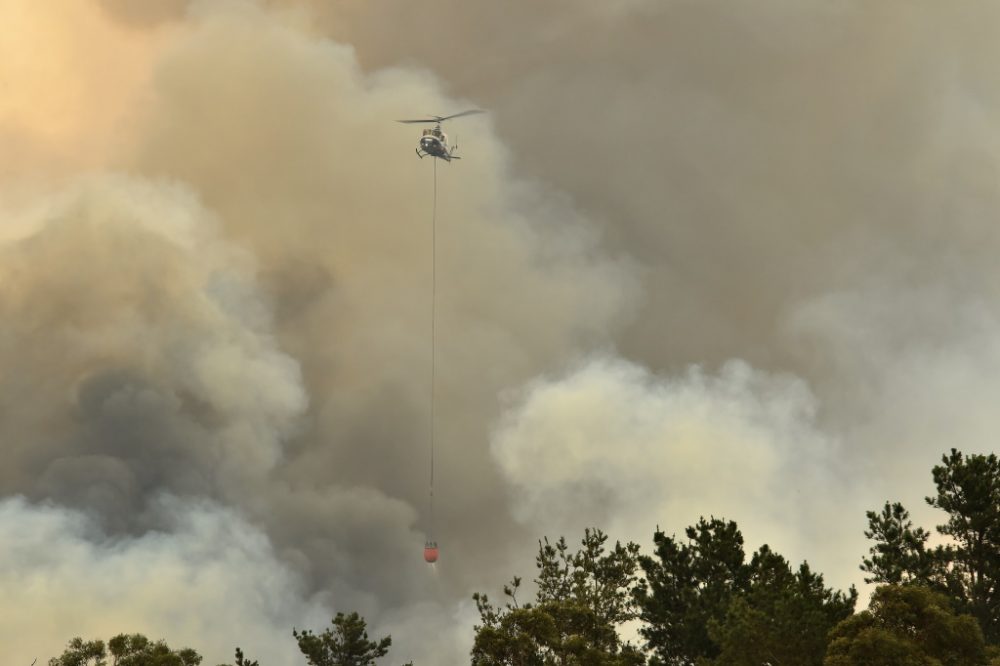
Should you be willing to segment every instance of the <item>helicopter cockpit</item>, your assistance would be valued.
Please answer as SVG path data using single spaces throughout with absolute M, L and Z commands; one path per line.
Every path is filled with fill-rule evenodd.
M 416 152 L 418 157 L 431 156 L 443 159 L 449 162 L 454 159 L 460 159 L 454 153 L 458 146 L 448 146 L 448 137 L 440 128 L 441 123 L 450 119 L 484 112 L 477 109 L 472 109 L 448 116 L 432 116 L 426 119 L 410 119 L 397 121 L 403 123 L 433 123 L 434 127 L 424 129 Z

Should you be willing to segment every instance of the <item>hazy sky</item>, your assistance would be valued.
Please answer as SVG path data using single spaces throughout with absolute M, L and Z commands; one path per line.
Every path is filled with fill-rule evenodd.
M 705 514 L 738 520 L 750 550 L 765 542 L 795 562 L 807 559 L 837 587 L 860 583 L 866 509 L 898 498 L 929 527 L 930 468 L 947 448 L 989 452 L 1000 422 L 1000 316 L 997 224 L 1000 81 L 994 74 L 999 9 L 972 3 L 677 0 L 506 2 L 375 0 L 68 0 L 55 4 L 0 0 L 0 438 L 5 464 L 0 467 L 0 639 L 13 663 L 45 662 L 69 639 L 138 630 L 201 650 L 209 664 L 229 659 L 236 643 L 264 664 L 298 664 L 291 627 L 320 629 L 336 611 L 357 610 L 394 639 L 393 663 L 463 664 L 472 641 L 472 591 L 494 592 L 515 573 L 530 577 L 535 542 L 542 534 L 576 536 L 589 524 L 648 546 L 655 526 L 678 532 Z M 436 537 L 443 555 L 433 569 L 420 559 L 427 532 L 432 165 L 412 155 L 419 131 L 394 119 L 487 109 L 448 126 L 465 159 L 438 167 Z

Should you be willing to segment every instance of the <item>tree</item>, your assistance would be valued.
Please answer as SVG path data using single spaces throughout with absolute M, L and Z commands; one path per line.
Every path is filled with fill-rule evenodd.
M 259 666 L 258 660 L 250 660 L 246 658 L 240 647 L 236 647 L 235 652 L 235 666 Z
M 328 628 L 319 636 L 308 630 L 298 631 L 293 628 L 293 636 L 297 639 L 300 650 L 307 657 L 309 666 L 374 666 L 375 660 L 386 655 L 392 642 L 391 637 L 387 636 L 377 641 L 370 641 L 366 629 L 366 622 L 358 613 L 354 612 L 347 615 L 339 612 L 332 621 L 333 629 Z
M 106 649 L 103 641 L 99 640 L 84 642 L 79 636 L 69 641 L 66 649 L 61 656 L 50 659 L 49 666 L 106 666 Z
M 807 666 L 822 666 L 827 644 L 827 637 L 831 629 L 853 613 L 857 595 L 853 586 L 848 594 L 825 588 L 822 575 L 813 572 L 805 562 L 794 572 L 784 558 L 764 546 L 754 556 L 749 566 L 750 576 L 748 590 L 734 596 L 722 621 L 711 621 L 709 633 L 720 649 L 720 655 L 711 663 L 721 666 L 757 666 L 761 664 Z
M 517 577 L 503 590 L 509 601 L 502 608 L 492 605 L 485 594 L 473 594 L 482 622 L 477 626 L 472 655 L 472 665 L 477 666 L 545 666 L 557 664 L 571 666 L 640 666 L 645 660 L 635 647 L 622 641 L 618 633 L 621 624 L 635 617 L 631 594 L 636 578 L 638 545 L 631 543 L 624 545 L 617 543 L 608 551 L 605 547 L 608 537 L 599 530 L 586 530 L 580 550 L 571 554 L 564 537 L 553 544 L 546 539 L 540 543 L 536 564 L 538 572 L 535 603 L 520 604 L 516 598 L 522 581 Z
M 162 640 L 153 642 L 141 634 L 120 634 L 109 640 L 107 646 L 100 640 L 85 642 L 79 638 L 74 638 L 60 657 L 51 659 L 48 666 L 107 666 L 107 656 L 112 656 L 112 666 L 198 666 L 203 658 L 190 648 L 174 651 Z
M 987 643 L 1000 644 L 1000 462 L 996 455 L 965 455 L 952 448 L 949 454 L 942 456 L 942 464 L 934 467 L 932 473 L 937 491 L 935 496 L 925 498 L 928 504 L 945 512 L 948 517 L 945 523 L 936 527 L 939 533 L 951 538 L 955 543 L 926 550 L 927 531 L 913 528 L 908 513 L 898 504 L 887 504 L 880 515 L 868 511 L 870 530 L 865 534 L 876 542 L 871 548 L 872 558 L 864 560 L 861 569 L 872 574 L 868 581 L 885 583 L 920 582 L 953 598 L 958 611 L 971 613 L 979 623 Z
M 945 524 L 937 526 L 938 532 L 953 538 L 957 544 L 944 549 L 949 563 L 949 587 L 960 599 L 959 609 L 970 612 L 979 622 L 987 641 L 991 643 L 1000 642 L 1000 461 L 995 454 L 965 456 L 953 448 L 949 454 L 942 457 L 943 464 L 934 467 L 932 471 L 938 494 L 925 500 L 932 506 L 946 512 L 949 518 Z
M 746 569 L 742 535 L 735 522 L 712 518 L 706 521 L 703 517 L 695 526 L 686 528 L 687 544 L 658 530 L 654 533 L 655 557 L 643 556 L 638 559 L 646 577 L 636 587 L 635 596 L 640 611 L 639 616 L 646 624 L 640 630 L 654 656 L 653 664 L 686 665 L 717 657 L 720 651 L 718 644 L 709 635 L 709 623 L 722 621 L 735 594 L 747 590 L 750 572 Z
M 930 535 L 925 529 L 914 527 L 907 510 L 899 502 L 890 504 L 887 500 L 880 514 L 874 511 L 866 512 L 870 528 L 864 532 L 865 536 L 876 542 L 870 549 L 871 558 L 864 558 L 860 569 L 870 575 L 864 579 L 866 583 L 880 583 L 893 584 L 917 582 L 927 585 L 940 585 L 943 580 L 941 549 L 933 550 L 927 548 L 926 543 Z
M 655 532 L 656 557 L 639 557 L 646 578 L 637 585 L 635 595 L 645 626 L 639 629 L 653 655 L 650 664 L 677 666 L 711 664 L 728 665 L 791 664 L 821 664 L 829 630 L 852 613 L 858 595 L 852 587 L 847 595 L 824 587 L 822 576 L 813 572 L 805 562 L 794 572 L 785 559 L 764 545 L 746 562 L 742 536 L 735 522 L 711 518 L 686 529 L 687 542 Z
M 875 589 L 869 609 L 842 621 L 832 632 L 824 666 L 986 666 L 987 658 L 983 636 L 977 621 L 971 615 L 955 615 L 947 597 L 920 585 L 886 585 Z

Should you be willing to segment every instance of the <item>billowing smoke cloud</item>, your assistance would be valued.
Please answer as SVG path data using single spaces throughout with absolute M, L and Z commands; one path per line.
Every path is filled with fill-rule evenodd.
M 276 328 L 281 345 L 301 363 L 312 406 L 308 425 L 290 446 L 295 453 L 281 474 L 313 490 L 335 485 L 375 488 L 424 512 L 428 445 L 432 170 L 438 168 L 437 337 L 439 498 L 463 498 L 462 503 L 442 501 L 437 514 L 452 552 L 463 554 L 444 585 L 467 595 L 468 577 L 506 558 L 490 535 L 509 528 L 502 484 L 490 460 L 486 444 L 491 421 L 498 415 L 497 394 L 601 341 L 631 309 L 635 290 L 628 263 L 603 257 L 596 248 L 599 237 L 568 201 L 510 175 L 505 152 L 482 119 L 468 122 L 474 138 L 460 143 L 472 154 L 460 164 L 436 166 L 398 157 L 414 140 L 412 129 L 391 122 L 421 109 L 455 108 L 426 74 L 391 69 L 365 78 L 348 47 L 307 38 L 272 15 L 245 8 L 201 16 L 187 40 L 169 53 L 157 73 L 158 98 L 130 167 L 195 183 L 208 205 L 219 214 L 226 235 L 252 251 L 277 309 Z M 386 538 L 382 521 L 359 521 L 359 532 L 336 542 L 352 559 L 399 569 L 378 545 Z M 298 515 L 293 498 L 276 529 L 314 535 L 323 513 Z M 369 581 L 381 599 L 407 593 L 413 583 L 380 573 Z M 309 555 L 312 563 L 331 562 L 322 549 Z
M 15 549 L 2 551 L 11 617 L 17 606 L 64 609 L 48 628 L 13 623 L 3 642 L 12 661 L 51 656 L 73 634 L 141 630 L 204 650 L 207 663 L 228 659 L 232 645 L 267 636 L 260 658 L 286 660 L 290 626 L 318 625 L 336 610 L 359 610 L 395 638 L 397 660 L 460 664 L 471 637 L 469 593 L 526 572 L 539 531 L 571 534 L 586 522 L 643 541 L 655 525 L 672 532 L 711 512 L 741 521 L 748 540 L 815 563 L 838 586 L 856 581 L 865 509 L 891 496 L 917 508 L 929 484 L 928 468 L 945 447 L 988 448 L 995 427 L 998 309 L 995 304 L 997 93 L 990 69 L 998 42 L 988 17 L 953 6 L 762 2 L 748 10 L 727 2 L 507 3 L 275 0 L 67 0 L 56 9 L 0 0 L 0 17 L 10 35 L 0 45 L 0 437 L 0 493 L 2 520 L 28 544 L 58 540 L 68 555 L 29 562 Z M 437 524 L 431 528 L 427 506 L 432 165 L 413 158 L 414 130 L 392 120 L 474 107 L 490 109 L 446 128 L 462 144 L 463 162 L 438 166 L 437 271 Z M 154 578 L 199 581 L 206 616 L 172 612 L 174 589 L 154 586 L 138 598 L 102 563 L 113 558 Z M 41 588 L 17 588 L 20 574 L 52 582 L 82 579 L 70 605 Z M 418 558 L 428 531 L 443 544 L 443 561 L 431 571 Z M 241 606 L 227 617 L 222 599 Z
M 996 423 L 991 404 L 997 385 L 994 359 L 998 188 L 996 118 L 1000 102 L 988 65 L 996 56 L 996 31 L 981 26 L 996 11 L 929 3 L 891 4 L 770 1 L 743 8 L 723 0 L 613 3 L 614 12 L 575 2 L 517 3 L 491 8 L 444 0 L 431 7 L 398 1 L 328 4 L 289 0 L 285 4 L 314 7 L 325 30 L 353 44 L 366 69 L 417 62 L 440 74 L 458 94 L 471 95 L 489 107 L 521 173 L 540 176 L 571 195 L 578 206 L 606 224 L 606 247 L 625 250 L 640 266 L 644 305 L 614 339 L 623 356 L 649 368 L 668 383 L 678 381 L 691 363 L 714 369 L 737 357 L 767 375 L 791 374 L 805 381 L 816 401 L 815 428 L 838 447 L 840 464 L 826 474 L 832 505 L 853 501 L 870 506 L 897 497 L 918 511 L 930 486 L 929 469 L 949 446 L 988 451 Z M 863 551 L 845 541 L 835 579 L 849 580 Z M 844 511 L 838 523 L 861 534 L 865 516 Z M 777 499 L 794 477 L 774 487 Z M 450 39 L 427 39 L 438 29 Z M 711 483 L 697 497 L 712 497 Z M 933 525 L 925 507 L 919 519 Z
M 19 497 L 0 501 L 0 527 L 5 535 L 0 551 L 4 566 L 0 581 L 5 600 L 0 609 L 0 639 L 10 650 L 13 663 L 31 663 L 32 656 L 52 654 L 74 635 L 110 637 L 126 629 L 161 638 L 167 627 L 171 646 L 192 646 L 219 659 L 232 656 L 234 636 L 240 636 L 245 651 L 268 663 L 295 663 L 297 648 L 290 636 L 291 626 L 320 626 L 329 620 L 326 607 L 310 599 L 299 578 L 278 559 L 266 536 L 233 512 L 209 503 L 182 501 L 163 496 L 154 502 L 164 521 L 165 531 L 152 531 L 136 537 L 115 538 L 103 532 L 86 513 L 52 506 L 32 506 Z
M 864 490 L 877 503 L 877 495 L 902 496 L 926 525 L 940 523 L 940 515 L 932 515 L 921 499 L 930 489 L 929 469 L 939 462 L 942 452 L 953 446 L 969 452 L 992 452 L 1000 420 L 992 407 L 1000 395 L 997 379 L 1000 366 L 1000 311 L 995 300 L 984 293 L 984 285 L 969 285 L 964 289 L 946 283 L 952 279 L 975 279 L 956 266 L 956 273 L 907 285 L 893 280 L 873 281 L 867 290 L 832 293 L 802 306 L 788 324 L 791 335 L 803 346 L 823 348 L 825 355 L 821 387 L 825 394 L 829 420 L 843 424 L 845 454 L 855 470 L 870 486 Z
M 640 366 L 614 359 L 596 357 L 564 376 L 536 380 L 517 395 L 493 439 L 492 452 L 511 485 L 515 515 L 543 534 L 580 533 L 586 526 L 601 525 L 615 537 L 646 543 L 657 526 L 673 532 L 710 514 L 738 521 L 749 544 L 780 543 L 789 557 L 838 566 L 837 553 L 845 539 L 860 547 L 860 533 L 833 519 L 846 509 L 845 502 L 831 503 L 832 494 L 842 492 L 839 444 L 821 432 L 816 423 L 816 400 L 801 380 L 756 371 L 740 361 L 728 363 L 715 375 L 695 367 L 676 377 L 655 377 Z
M 447 78 L 457 92 L 473 95 L 495 111 L 499 133 L 512 145 L 519 169 L 543 177 L 571 193 L 584 208 L 609 221 L 609 241 L 644 263 L 647 306 L 619 340 L 627 355 L 672 370 L 691 362 L 720 363 L 737 356 L 762 366 L 792 366 L 805 373 L 818 354 L 803 359 L 788 353 L 781 323 L 801 302 L 835 289 L 866 288 L 866 280 L 899 260 L 913 260 L 923 274 L 943 277 L 957 252 L 968 271 L 991 271 L 996 232 L 989 213 L 998 203 L 994 179 L 997 130 L 989 120 L 1000 101 L 985 64 L 996 54 L 992 32 L 973 28 L 986 17 L 976 11 L 924 2 L 901 6 L 773 0 L 742 8 L 726 1 L 617 3 L 617 13 L 599 12 L 575 2 L 516 3 L 488 9 L 453 0 L 429 6 L 392 1 L 364 4 L 368 11 L 331 15 L 326 28 L 349 39 L 370 67 L 405 62 L 422 62 Z M 448 40 L 425 38 L 439 29 Z
M 263 478 L 282 459 L 282 440 L 292 432 L 307 403 L 297 362 L 276 348 L 268 309 L 254 287 L 252 259 L 244 252 L 228 247 L 214 236 L 214 220 L 185 188 L 108 176 L 88 179 L 25 214 L 38 219 L 21 225 L 38 229 L 4 246 L 0 308 L 5 325 L 0 354 L 5 369 L 4 398 L 9 410 L 2 427 L 9 464 L 3 469 L 6 489 L 93 509 L 120 530 L 134 528 L 152 491 L 225 498 L 240 495 L 246 482 Z
M 239 516 L 232 526 L 250 541 L 263 538 L 299 605 L 273 614 L 263 598 L 252 611 L 274 622 L 264 636 L 288 635 L 296 612 L 358 610 L 396 634 L 397 656 L 447 664 L 461 659 L 471 639 L 469 593 L 507 575 L 508 556 L 532 541 L 506 510 L 506 488 L 488 453 L 488 432 L 501 410 L 496 395 L 603 342 L 633 308 L 637 292 L 630 262 L 601 252 L 596 224 L 543 184 L 518 179 L 486 119 L 470 120 L 469 160 L 438 172 L 438 525 L 430 525 L 427 510 L 432 164 L 401 158 L 414 142 L 412 129 L 391 123 L 394 118 L 471 103 L 447 98 L 429 73 L 402 69 L 364 75 L 350 48 L 304 32 L 301 14 L 272 13 L 252 3 L 201 2 L 163 20 L 151 15 L 118 17 L 112 3 L 73 5 L 110 40 L 148 35 L 150 70 L 125 82 L 112 111 L 124 120 L 110 149 L 79 159 L 73 148 L 116 134 L 105 124 L 67 126 L 56 150 L 31 150 L 23 172 L 5 182 L 3 265 L 0 292 L 4 465 L 0 490 L 30 499 L 21 511 L 32 516 L 51 501 L 91 527 L 74 535 L 97 556 L 108 540 L 140 545 L 152 536 L 191 569 L 201 566 L 182 552 L 194 537 L 176 515 L 206 502 Z M 185 625 L 136 602 L 131 618 L 170 640 L 200 639 Z M 84 601 L 47 635 L 49 654 L 72 635 L 98 629 L 73 615 L 87 606 Z M 428 532 L 447 546 L 436 575 L 420 560 L 420 549 Z M 209 661 L 225 659 L 241 635 L 234 633 L 200 646 Z M 225 584 L 254 586 L 255 567 L 233 568 Z M 39 644 L 14 642 L 17 657 L 31 657 Z M 97 113 L 101 100 L 83 99 L 81 117 Z M 12 110 L 2 125 L 15 127 L 22 117 Z M 39 13 L 39 24 L 61 19 Z

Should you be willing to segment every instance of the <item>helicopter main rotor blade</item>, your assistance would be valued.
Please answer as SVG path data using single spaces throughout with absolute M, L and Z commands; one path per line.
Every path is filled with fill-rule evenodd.
M 477 109 L 472 109 L 457 113 L 449 116 L 443 117 L 438 118 L 439 121 L 443 121 L 459 117 L 470 115 L 485 113 L 485 111 Z
M 459 113 L 444 117 L 438 116 L 432 116 L 428 119 L 413 119 L 397 120 L 397 122 L 404 123 L 435 123 L 439 124 L 444 121 L 451 119 L 469 115 L 485 113 L 485 111 L 477 109 L 471 109 Z

